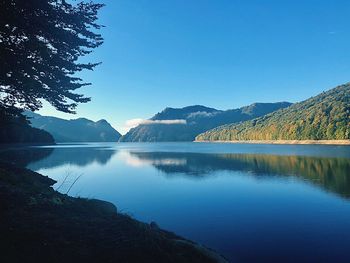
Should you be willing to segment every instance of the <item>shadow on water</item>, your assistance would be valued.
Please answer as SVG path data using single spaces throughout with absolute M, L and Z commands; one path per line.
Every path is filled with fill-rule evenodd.
M 293 156 L 270 155 L 260 154 L 215 154 L 193 153 L 150 152 L 131 152 L 131 155 L 143 161 L 153 165 L 157 169 L 170 176 L 178 174 L 189 176 L 196 178 L 209 176 L 216 171 L 243 171 L 257 177 L 274 176 L 295 176 L 322 187 L 327 190 L 348 198 L 350 197 L 350 159 L 346 158 L 333 158 L 315 157 Z
M 31 163 L 39 161 L 44 159 L 51 155 L 53 152 L 53 148 L 40 148 L 40 149 L 32 147 L 15 146 L 15 147 L 8 148 L 4 148 L 0 149 L 0 161 L 11 163 L 21 167 L 26 167 Z
M 32 170 L 37 171 L 41 169 L 46 169 L 53 168 L 65 165 L 74 165 L 83 167 L 95 162 L 104 166 L 109 161 L 116 152 L 116 151 L 101 147 L 92 148 L 78 147 L 66 148 L 24 147 L 22 148 L 13 148 L 1 151 L 0 154 L 0 160 L 13 163 L 22 167 L 26 167 Z

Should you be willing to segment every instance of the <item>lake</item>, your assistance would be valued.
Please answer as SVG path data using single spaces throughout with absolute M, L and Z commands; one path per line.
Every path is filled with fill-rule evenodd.
M 90 143 L 88 144 L 61 144 L 53 146 L 29 147 L 14 147 L 10 149 L 1 149 L 0 158 L 9 160 L 57 180 L 54 188 L 61 192 L 74 196 L 102 199 L 114 203 L 120 212 L 126 213 L 139 220 L 146 222 L 155 221 L 162 228 L 170 231 L 214 249 L 233 262 L 350 262 L 350 146 L 308 145 L 269 145 L 202 143 Z

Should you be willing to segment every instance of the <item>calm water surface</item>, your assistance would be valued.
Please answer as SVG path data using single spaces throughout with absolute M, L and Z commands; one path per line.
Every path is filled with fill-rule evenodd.
M 194 143 L 112 143 L 98 144 L 65 144 L 47 147 L 25 147 L 1 151 L 0 158 L 7 159 L 57 180 L 54 188 L 61 192 L 71 195 L 102 199 L 114 203 L 120 211 L 127 213 L 144 222 L 156 221 L 161 227 L 203 244 L 216 250 L 234 262 L 350 262 L 350 146 L 310 146 L 256 145 Z

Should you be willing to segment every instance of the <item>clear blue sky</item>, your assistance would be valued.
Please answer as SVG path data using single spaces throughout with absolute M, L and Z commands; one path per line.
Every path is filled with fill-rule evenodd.
M 100 13 L 100 22 L 106 26 L 102 31 L 106 42 L 89 56 L 90 60 L 104 62 L 92 72 L 84 72 L 83 77 L 94 85 L 79 91 L 92 97 L 92 102 L 79 106 L 77 116 L 57 113 L 47 106 L 39 113 L 67 118 L 85 117 L 95 120 L 106 118 L 116 129 L 122 129 L 126 120 L 137 118 L 147 118 L 167 107 L 181 107 L 196 104 L 200 104 L 221 109 L 235 108 L 255 102 L 299 101 L 350 80 L 350 0 L 332 0 L 209 0 L 99 0 L 107 5 Z

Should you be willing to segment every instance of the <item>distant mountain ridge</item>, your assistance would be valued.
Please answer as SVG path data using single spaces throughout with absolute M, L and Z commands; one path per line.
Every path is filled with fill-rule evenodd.
M 47 116 L 43 116 L 39 114 L 27 111 L 24 114 L 28 117 L 32 127 L 38 128 L 46 131 L 50 133 L 54 138 L 56 142 L 117 142 L 122 135 L 112 127 L 106 120 L 102 119 L 96 122 L 90 120 L 85 118 L 82 118 L 67 120 L 55 117 Z
M 203 112 L 208 113 L 213 113 L 222 112 L 222 111 L 212 108 L 207 107 L 200 105 L 192 105 L 194 106 L 189 106 L 181 108 L 174 108 L 168 107 L 163 110 L 163 111 L 158 113 L 151 118 L 151 120 L 162 120 L 181 119 L 185 119 L 189 118 L 191 114 Z
M 299 103 L 294 104 L 287 108 L 281 109 L 265 116 L 241 123 L 221 126 L 201 134 L 196 137 L 196 141 L 214 141 L 275 140 L 350 140 L 350 83 L 347 83 Z
M 120 138 L 120 141 L 125 142 L 139 142 L 184 141 L 193 141 L 198 134 L 218 126 L 225 124 L 239 122 L 252 119 L 291 105 L 291 103 L 285 102 L 280 102 L 276 103 L 257 103 L 237 109 L 228 110 L 224 111 L 199 105 L 190 106 L 182 108 L 165 108 L 163 111 L 156 114 L 151 118 L 149 123 L 140 125 L 132 129 L 126 134 Z M 165 123 L 170 120 L 181 120 L 184 122 L 174 123 Z

